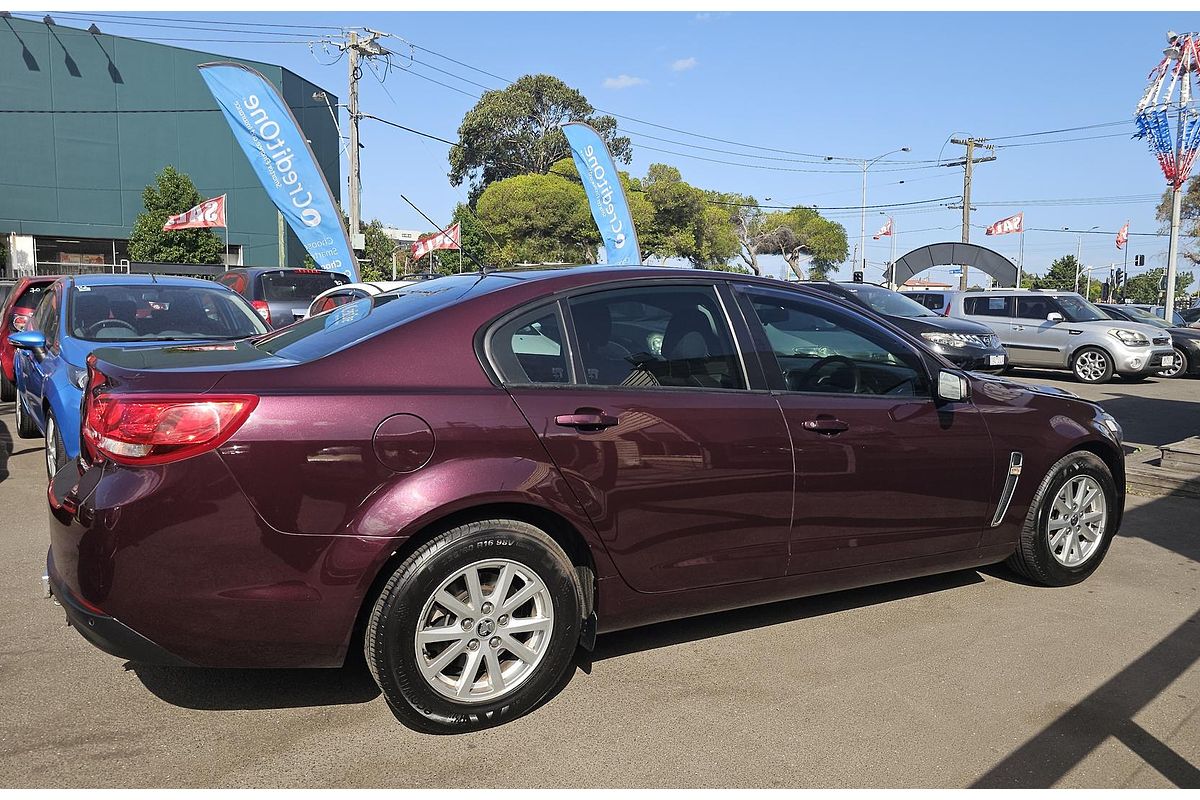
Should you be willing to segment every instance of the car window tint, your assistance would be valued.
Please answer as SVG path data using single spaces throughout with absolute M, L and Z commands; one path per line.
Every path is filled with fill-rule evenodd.
M 1047 297 L 1028 296 L 1030 297 L 1018 297 L 1016 303 L 1016 316 L 1025 319 L 1045 320 L 1048 314 L 1059 310 Z
M 37 306 L 28 329 L 36 330 L 42 332 L 49 348 L 53 349 L 53 345 L 57 331 L 57 305 L 54 301 L 56 296 L 54 292 L 45 292 Z
M 491 336 L 490 345 L 493 360 L 503 382 L 509 384 L 564 384 L 570 382 L 570 372 L 556 306 L 530 311 L 498 327 Z
M 14 309 L 26 309 L 30 311 L 36 308 L 41 300 L 44 293 L 52 284 L 49 283 L 29 284 L 16 299 L 13 305 Z
M 340 284 L 347 283 L 349 279 L 340 273 L 315 271 L 284 271 L 264 273 L 260 279 L 264 299 L 268 301 L 288 301 L 309 303 L 317 295 Z
M 963 300 L 964 314 L 974 316 L 1003 317 L 1012 317 L 1013 301 L 1012 296 L 998 296 L 981 295 L 977 296 L 967 297 Z
M 909 294 L 904 294 L 927 308 L 936 311 L 941 309 L 944 304 L 944 295 L 940 294 L 919 293 Z
M 865 321 L 836 310 L 800 300 L 790 300 L 777 295 L 751 293 L 754 309 L 774 353 L 788 392 L 839 393 L 920 397 L 929 396 L 925 372 L 914 353 L 902 344 Z
M 597 292 L 571 298 L 569 304 L 584 371 L 582 382 L 595 385 L 647 388 L 668 387 L 746 389 L 746 380 L 722 306 L 713 287 L 681 285 L 669 287 L 641 287 Z

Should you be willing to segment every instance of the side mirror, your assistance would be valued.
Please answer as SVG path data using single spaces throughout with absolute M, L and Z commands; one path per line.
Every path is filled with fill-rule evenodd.
M 33 331 L 27 330 L 9 335 L 9 342 L 14 348 L 32 351 L 34 356 L 40 358 L 44 353 L 46 344 L 45 335 L 40 331 Z
M 1059 323 L 1065 320 L 1064 316 L 1058 312 L 1051 312 L 1046 317 L 1047 321 L 1054 323 Z
M 960 402 L 968 400 L 970 393 L 969 383 L 966 377 L 958 373 L 947 370 L 942 370 L 938 373 L 937 392 L 938 399 L 947 402 Z

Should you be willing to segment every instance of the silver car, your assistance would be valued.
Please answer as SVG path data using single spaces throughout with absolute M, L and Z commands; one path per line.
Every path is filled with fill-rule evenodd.
M 1114 320 L 1075 292 L 1012 289 L 948 293 L 946 315 L 984 323 L 998 334 L 1013 366 L 1071 370 L 1079 381 L 1092 384 L 1107 382 L 1116 374 L 1128 379 L 1142 379 L 1170 367 L 1175 357 L 1169 334 L 1150 325 Z

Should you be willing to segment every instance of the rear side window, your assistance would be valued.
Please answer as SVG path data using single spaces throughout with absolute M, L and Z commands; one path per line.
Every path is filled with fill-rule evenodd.
M 964 314 L 971 316 L 1002 317 L 1011 317 L 1013 309 L 1013 298 L 1009 296 L 995 296 L 982 295 L 963 298 Z
M 336 286 L 349 282 L 347 277 L 339 273 L 319 271 L 308 272 L 281 271 L 264 273 L 260 277 L 263 300 L 272 301 L 310 303 L 317 295 Z
M 489 338 L 489 351 L 503 382 L 507 384 L 565 384 L 571 380 L 567 354 L 556 305 L 526 313 L 498 327 Z
M 583 384 L 636 388 L 680 387 L 716 389 L 746 389 L 746 380 L 722 306 L 712 286 L 682 286 L 615 289 L 574 297 L 568 302 L 584 369 Z
M 14 303 L 14 308 L 25 309 L 31 312 L 37 307 L 45 292 L 51 284 L 33 284 L 26 287 L 24 291 L 19 295 Z

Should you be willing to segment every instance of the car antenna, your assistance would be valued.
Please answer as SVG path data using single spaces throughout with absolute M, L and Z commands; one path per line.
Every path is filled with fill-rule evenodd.
M 403 200 L 416 210 L 425 220 L 435 227 L 440 227 L 414 203 L 404 195 L 400 194 L 401 199 Z M 480 268 L 481 273 L 486 273 L 490 270 L 462 247 L 461 236 L 460 232 L 459 251 L 464 254 Z M 448 228 L 444 229 L 439 228 L 439 233 L 444 235 Z

